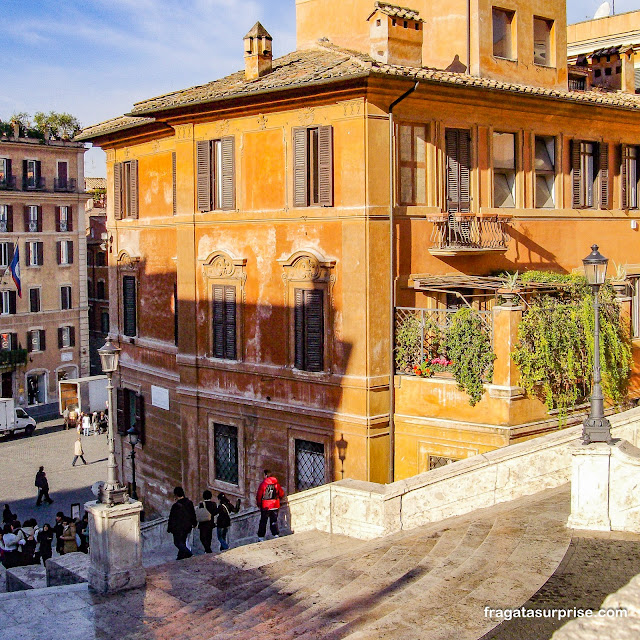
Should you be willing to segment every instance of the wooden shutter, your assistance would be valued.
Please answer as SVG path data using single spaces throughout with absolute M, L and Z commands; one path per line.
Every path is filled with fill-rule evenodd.
M 584 199 L 583 190 L 581 187 L 581 156 L 580 149 L 581 143 L 577 140 L 571 140 L 571 160 L 572 182 L 572 200 L 574 208 L 579 208 L 584 206 Z
M 197 141 L 197 207 L 199 212 L 206 212 L 211 210 L 211 145 L 210 141 Z
M 16 333 L 11 333 L 10 336 L 10 348 L 11 350 L 15 350 L 19 348 L 18 339 L 18 334 Z
M 116 391 L 116 424 L 118 435 L 126 435 L 128 427 L 126 423 L 126 413 L 125 409 L 126 405 L 125 390 L 118 388 Z
M 458 149 L 458 130 L 447 129 L 445 133 L 446 171 L 446 199 L 448 212 L 458 212 L 460 199 L 459 188 L 459 172 Z
M 45 330 L 39 330 L 39 343 L 40 351 L 46 351 L 46 335 Z
M 55 210 L 55 226 L 56 232 L 60 232 L 61 228 L 61 207 L 56 205 Z
M 30 306 L 30 312 L 39 312 L 38 296 L 39 298 L 39 290 L 34 288 L 29 290 Z
M 610 182 L 609 175 L 609 143 L 599 143 L 599 175 L 600 197 L 600 209 L 609 209 L 609 186 Z
M 67 241 L 68 255 L 68 262 L 69 264 L 73 264 L 74 260 L 74 246 L 72 241 Z
M 294 206 L 299 207 L 304 207 L 308 206 L 308 164 L 307 141 L 307 128 L 293 128 L 293 151 L 294 177 L 293 181 L 294 195 Z
M 9 313 L 12 314 L 16 314 L 16 309 L 17 295 L 16 291 L 9 291 Z
M 67 231 L 72 233 L 73 229 L 73 207 L 69 206 L 67 208 Z
M 8 159 L 5 159 L 6 173 L 7 179 L 7 183 L 10 184 L 10 180 L 13 176 L 12 175 L 12 161 L 10 158 L 6 158 Z
M 40 182 L 42 173 L 41 172 L 41 161 L 35 161 L 34 166 L 35 164 L 35 182 L 36 188 L 40 188 Z
M 61 264 L 62 256 L 62 242 L 57 240 L 56 244 L 57 264 L 59 265 Z
M 233 135 L 221 139 L 222 171 L 221 170 L 222 180 L 222 198 L 221 209 L 226 210 L 234 210 L 236 206 L 235 191 L 235 143 Z
M 627 145 L 622 145 L 621 179 L 621 209 L 629 209 L 629 198 L 628 171 L 629 153 Z
M 295 289 L 294 294 L 294 302 L 295 306 L 294 313 L 294 334 L 295 350 L 294 365 L 296 369 L 304 370 L 305 366 L 305 360 L 304 356 L 305 346 L 304 305 L 304 289 Z
M 30 267 L 31 259 L 31 243 L 29 242 L 25 242 L 25 264 Z
M 64 328 L 60 327 L 58 329 L 58 348 L 61 349 L 63 348 L 63 344 L 64 344 L 63 338 Z
M 29 206 L 25 205 L 23 210 L 24 212 L 23 216 L 24 224 L 24 230 L 27 234 L 29 231 Z
M 23 160 L 22 164 L 23 170 L 23 189 L 27 188 L 28 184 L 27 182 L 28 178 L 28 162 L 27 160 Z
M 27 334 L 27 350 L 30 354 L 33 350 L 33 331 L 28 331 Z
M 7 266 L 10 265 L 13 259 L 15 250 L 14 245 L 12 242 L 8 242 L 10 243 L 7 243 L 7 247 L 8 257 Z
M 132 160 L 130 163 L 130 185 L 131 209 L 129 213 L 130 217 L 137 219 L 139 216 L 139 204 L 138 171 L 138 160 Z
M 70 346 L 73 347 L 75 346 L 75 327 L 70 325 L 69 330 L 69 338 Z
M 118 220 L 122 219 L 122 163 L 114 163 L 114 218 Z
M 36 253 L 36 261 L 38 266 L 43 266 L 43 243 L 41 242 L 37 242 L 35 243 Z
M 236 286 L 225 286 L 225 326 L 224 330 L 225 334 L 225 359 L 236 360 Z
M 176 152 L 172 152 L 172 212 L 175 216 L 177 212 L 177 161 Z
M 305 350 L 306 370 L 315 372 L 322 371 L 324 367 L 323 350 L 324 352 L 324 328 L 323 305 L 323 290 L 305 290 Z
M 137 310 L 136 309 L 136 284 L 135 277 L 131 276 L 124 276 L 123 281 L 124 333 L 127 336 L 132 337 L 136 335 Z
M 213 285 L 213 355 L 217 358 L 225 358 L 225 287 L 222 285 Z
M 135 397 L 135 426 L 139 439 L 141 445 L 144 445 L 145 441 L 145 424 L 144 401 L 144 396 L 141 394 L 137 394 Z
M 8 204 L 7 209 L 7 232 L 13 232 L 13 206 Z
M 334 170 L 333 163 L 333 130 L 332 126 L 320 126 L 318 129 L 318 149 L 319 171 L 318 179 L 319 185 L 319 204 L 322 206 L 333 207 L 333 176 Z
M 38 232 L 42 232 L 43 228 L 43 215 L 42 206 L 38 206 L 37 209 L 37 230 Z
M 468 213 L 471 209 L 470 181 L 471 167 L 471 135 L 469 130 L 460 130 L 458 138 L 459 148 L 459 190 L 460 206 L 459 211 L 463 213 Z

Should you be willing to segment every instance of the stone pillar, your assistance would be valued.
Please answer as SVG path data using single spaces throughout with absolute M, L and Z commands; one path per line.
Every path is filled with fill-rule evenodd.
M 142 564 L 142 540 L 140 532 L 140 513 L 143 507 L 140 501 L 129 501 L 128 503 L 111 506 L 96 502 L 85 503 L 85 508 L 89 515 L 90 551 L 89 588 L 99 593 L 109 593 L 144 586 L 146 579 L 145 569 Z
M 520 373 L 511 356 L 517 341 L 518 328 L 522 318 L 523 306 L 511 306 L 507 304 L 493 308 L 493 350 L 497 357 L 494 363 L 494 371 L 492 383 L 489 388 L 489 395 L 493 398 L 509 400 L 522 397 L 525 393 L 520 385 Z
M 567 523 L 568 527 L 578 529 L 606 531 L 611 531 L 611 524 L 609 514 L 610 466 L 612 447 L 605 443 L 593 443 L 589 445 L 576 444 L 572 449 L 571 514 Z

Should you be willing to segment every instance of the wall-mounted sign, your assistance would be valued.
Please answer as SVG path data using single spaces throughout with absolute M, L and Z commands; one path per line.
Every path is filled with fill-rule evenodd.
M 71 352 L 63 352 L 61 355 L 61 361 L 64 362 L 68 362 L 73 360 L 73 353 Z
M 151 388 L 151 402 L 153 406 L 166 410 L 169 410 L 169 391 L 168 389 L 152 385 Z

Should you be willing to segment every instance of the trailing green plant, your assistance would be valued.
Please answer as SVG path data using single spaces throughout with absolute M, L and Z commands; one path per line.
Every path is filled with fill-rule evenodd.
M 448 368 L 452 371 L 460 389 L 466 391 L 469 396 L 469 401 L 472 407 L 479 402 L 484 392 L 483 386 L 484 380 L 491 381 L 493 374 L 493 364 L 496 357 L 492 350 L 490 339 L 479 315 L 465 306 L 455 313 L 445 339 L 445 346 L 447 357 L 451 362 Z
M 588 397 L 591 388 L 594 351 L 594 323 L 593 296 L 584 276 L 576 275 L 551 274 L 554 279 L 550 280 L 536 274 L 530 281 L 559 283 L 568 285 L 556 296 L 546 294 L 534 297 L 519 327 L 518 338 L 512 357 L 520 370 L 522 384 L 528 393 L 541 399 L 549 410 L 557 409 L 561 419 L 565 418 L 569 409 L 582 402 Z M 607 399 L 614 404 L 620 404 L 626 397 L 631 367 L 631 348 L 629 334 L 620 319 L 620 313 L 613 288 L 608 284 L 600 289 L 600 352 L 603 390 Z
M 407 373 L 412 372 L 413 368 L 421 364 L 422 352 L 422 337 L 421 324 L 419 318 L 414 315 L 409 315 L 396 320 L 395 353 L 396 370 Z

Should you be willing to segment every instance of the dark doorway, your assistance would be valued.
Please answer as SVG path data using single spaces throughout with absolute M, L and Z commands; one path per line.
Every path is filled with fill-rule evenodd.
M 13 375 L 11 371 L 2 373 L 1 387 L 1 391 L 0 396 L 4 398 L 11 398 L 13 394 Z

